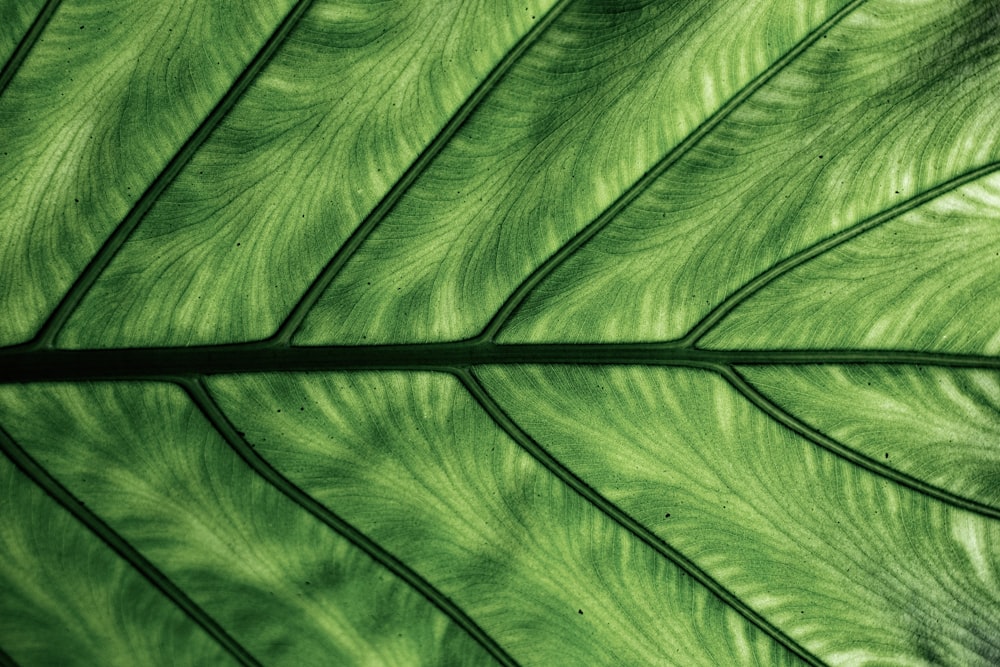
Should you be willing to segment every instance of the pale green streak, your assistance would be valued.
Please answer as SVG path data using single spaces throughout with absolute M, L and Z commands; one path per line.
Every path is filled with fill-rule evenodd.
M 855 10 L 754 95 L 612 223 L 541 284 L 501 336 L 501 341 L 647 341 L 680 338 L 729 294 L 782 259 L 868 217 L 1000 157 L 1000 108 L 995 90 L 1000 89 L 1000 33 L 996 28 L 997 4 L 962 0 L 914 3 L 901 0 L 870 0 Z M 782 294 L 780 312 L 755 330 L 756 340 L 767 338 L 775 325 L 797 332 L 808 330 L 813 348 L 823 343 L 812 334 L 832 335 L 851 311 L 838 303 L 836 320 L 808 320 L 827 294 Z M 931 257 L 917 265 L 905 262 L 905 254 L 919 249 L 901 243 L 899 257 L 881 267 L 897 284 L 916 272 L 941 285 L 953 277 Z M 860 316 L 865 319 L 891 304 L 877 297 Z M 982 204 L 978 211 L 995 211 L 995 204 Z M 768 339 L 769 346 L 781 346 L 779 339 Z M 986 237 L 993 243 L 998 237 L 994 230 Z
M 64 346 L 176 345 L 254 340 L 271 335 L 328 260 L 492 68 L 545 9 L 543 0 L 516 3 L 481 0 L 461 6 L 436 0 L 404 3 L 317 1 L 272 62 L 165 193 L 89 293 L 59 341 Z
M 446 340 L 474 335 L 529 272 L 605 208 L 731 96 L 834 10 L 825 3 L 814 3 L 800 14 L 782 2 L 698 2 L 683 3 L 581 2 L 571 5 L 523 58 L 356 255 L 320 301 L 295 342 L 306 344 Z
M 200 122 L 275 27 L 289 1 L 235 6 L 225 9 L 195 0 L 167 3 L 151 0 L 128 2 L 67 0 L 61 6 L 0 99 L 0 148 L 4 172 L 0 184 L 0 280 L 0 344 L 11 344 L 29 339 L 121 219 Z
M 993 355 L 1000 353 L 1000 213 L 1000 174 L 992 174 L 952 192 L 854 239 L 781 277 L 740 305 L 701 341 L 703 347 L 738 349 L 793 349 L 797 348 L 858 349 L 898 349 Z
M 783 408 L 833 438 L 879 462 L 963 496 L 1000 509 L 1000 374 L 989 371 L 936 368 L 892 368 L 876 366 L 816 366 L 798 367 L 751 367 L 740 369 L 747 379 Z
M 58 479 L 157 566 L 263 664 L 484 664 L 486 657 L 463 632 L 410 588 L 304 511 L 250 470 L 204 419 L 179 388 L 169 385 L 126 383 L 98 383 L 86 385 L 38 385 L 27 387 L 3 387 L 0 393 L 6 424 L 14 438 Z M 100 624 L 102 633 L 114 630 Z
M 955 509 L 863 470 L 792 434 L 760 412 L 717 375 L 706 371 L 676 369 L 552 367 L 491 367 L 480 371 L 486 384 L 513 418 L 564 464 L 694 562 L 815 655 L 830 664 L 994 664 L 1000 656 L 1000 605 L 1000 522 Z
M 159 665 L 230 664 L 230 660 L 217 644 L 123 560 L 15 468 L 11 462 L 0 455 L 0 511 L 4 518 L 0 525 L 0 646 L 20 665 L 64 665 L 126 667 L 137 665 Z
M 687 665 L 793 664 L 788 654 L 681 571 L 578 496 L 498 430 L 454 378 L 443 375 L 407 373 L 340 373 L 323 375 L 279 374 L 214 378 L 210 384 L 225 409 L 263 456 L 302 488 L 395 553 L 469 613 L 516 660 L 526 665 L 629 664 Z

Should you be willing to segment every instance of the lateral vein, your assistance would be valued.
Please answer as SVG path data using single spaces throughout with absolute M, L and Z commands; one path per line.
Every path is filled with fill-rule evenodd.
M 5 92 L 8 86 L 47 26 L 60 4 L 61 0 L 47 0 L 30 26 L 0 71 L 0 97 Z
M 504 56 L 464 102 L 433 139 L 347 239 L 313 281 L 276 331 L 267 341 L 276 346 L 289 344 L 312 308 L 319 300 L 326 289 L 375 229 L 385 218 L 436 158 L 473 113 L 513 66 L 565 9 L 573 0 L 559 0 L 548 11 Z
M 33 348 L 50 348 L 66 323 L 86 294 L 161 195 L 176 178 L 284 43 L 298 22 L 312 4 L 312 0 L 299 0 L 278 25 L 276 29 L 209 113 L 138 199 L 74 282 L 27 346 Z
M 809 665 L 819 667 L 826 664 L 796 642 L 781 630 L 717 581 L 695 563 L 665 541 L 640 522 L 606 498 L 556 459 L 516 423 L 493 398 L 471 371 L 464 370 L 454 374 L 476 402 L 510 438 L 525 450 L 554 476 L 615 523 L 641 542 L 675 565 L 754 626 Z
M 802 438 L 873 474 L 948 505 L 994 519 L 1000 519 L 1000 509 L 958 495 L 880 463 L 825 434 L 785 410 L 755 387 L 736 369 L 724 366 L 719 372 L 722 376 L 737 392 L 772 419 Z
M 788 257 L 765 270 L 733 292 L 715 307 L 684 336 L 677 343 L 693 346 L 737 307 L 768 285 L 787 273 L 867 232 L 872 230 L 978 179 L 996 173 L 1000 168 L 1000 162 L 991 162 L 950 179 L 874 215 Z
M 659 178 L 686 155 L 748 99 L 795 60 L 824 34 L 867 0 L 853 0 L 829 17 L 765 70 L 759 74 L 699 125 L 592 221 L 531 272 L 511 294 L 492 318 L 475 338 L 482 340 L 494 340 L 501 329 L 534 289 L 580 248 L 588 242 L 610 223 L 618 214 L 638 198 Z
M 260 663 L 213 618 L 196 603 L 180 588 L 103 520 L 88 508 L 42 466 L 9 435 L 4 429 L 0 428 L 0 449 L 27 477 L 101 540 L 210 636 L 231 656 L 240 664 L 246 667 L 259 667 Z
M 202 379 L 176 378 L 177 382 L 188 394 L 192 401 L 241 459 L 257 474 L 297 505 L 355 546 L 418 592 L 462 629 L 500 664 L 509 667 L 515 667 L 519 664 L 460 607 L 432 584 L 398 558 L 354 526 L 307 493 L 275 468 L 250 446 L 212 397 Z

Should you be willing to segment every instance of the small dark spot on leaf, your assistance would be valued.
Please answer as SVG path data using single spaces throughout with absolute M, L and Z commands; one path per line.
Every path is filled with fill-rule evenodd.
M 581 615 L 583 615 L 584 612 L 581 610 L 583 609 L 579 610 L 578 609 L 578 614 Z
M 885 454 L 885 458 L 888 459 L 889 459 L 889 454 L 887 451 Z
M 672 515 L 669 513 L 664 514 L 665 518 L 668 518 Z

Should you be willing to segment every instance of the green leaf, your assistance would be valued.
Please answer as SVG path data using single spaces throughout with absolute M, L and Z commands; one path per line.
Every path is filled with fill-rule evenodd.
M 0 664 L 994 665 L 1000 662 L 1000 151 L 1000 5 L 996 0 L 652 1 L 530 0 L 523 2 L 310 0 L 246 3 L 0 0 L 0 560 Z

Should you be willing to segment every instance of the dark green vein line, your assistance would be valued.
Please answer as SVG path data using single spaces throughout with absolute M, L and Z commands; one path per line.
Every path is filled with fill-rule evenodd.
M 997 172 L 1000 168 L 1000 162 L 993 162 L 964 173 L 897 204 L 788 257 L 759 274 L 732 293 L 714 308 L 685 335 L 676 342 L 692 347 L 733 310 L 767 285 L 807 262 L 863 234 L 976 180 Z
M 572 0 L 558 0 L 504 56 L 459 108 L 400 178 L 351 234 L 313 281 L 276 331 L 267 341 L 274 345 L 288 345 L 310 311 L 330 284 L 362 244 L 409 190 L 483 101 L 495 88 L 511 68 L 559 16 Z
M 475 338 L 485 340 L 493 340 L 499 331 L 535 288 L 580 248 L 600 232 L 623 210 L 633 202 L 659 178 L 693 149 L 710 133 L 756 92 L 794 61 L 815 42 L 866 0 L 852 0 L 807 35 L 790 50 L 747 84 L 737 93 L 705 120 L 623 193 L 606 209 L 528 275 L 500 307 L 498 311 Z
M 0 349 L 0 383 L 95 380 L 168 379 L 181 375 L 266 372 L 380 370 L 446 371 L 482 364 L 556 364 L 676 366 L 851 364 L 928 366 L 1000 370 L 1000 356 L 893 350 L 707 350 L 686 348 L 667 343 L 573 344 L 498 344 L 485 341 L 461 341 L 457 342 L 389 345 L 270 348 L 263 343 L 167 348 L 73 350 L 27 350 L 17 347 Z
M 14 659 L 0 646 L 0 667 L 18 667 L 18 665 Z
M 312 0 L 298 0 L 264 44 L 209 113 L 143 193 L 74 282 L 27 347 L 36 348 L 49 348 L 67 321 L 86 294 L 153 205 L 179 174 L 278 51 L 312 3 Z
M 34 46 L 60 4 L 60 0 L 47 0 L 25 34 L 17 45 L 0 72 L 0 97 L 5 92 L 7 87 Z
M 778 364 L 795 365 L 818 364 L 861 364 L 930 366 L 956 368 L 976 368 L 994 370 L 1000 370 L 1000 357 L 992 356 L 969 354 L 899 350 L 837 350 L 803 349 L 801 350 L 720 350 L 721 356 L 716 360 L 721 364 L 744 365 L 765 365 Z M 728 357 L 728 361 L 723 361 L 723 357 Z
M 138 572 L 203 630 L 219 643 L 239 664 L 250 667 L 259 667 L 260 663 L 238 642 L 182 590 L 103 520 L 89 509 L 21 447 L 4 429 L 0 428 L 0 450 L 31 480 Z
M 499 664 L 514 667 L 518 664 L 506 651 L 454 602 L 420 575 L 373 540 L 296 485 L 256 452 L 243 437 L 211 396 L 202 379 L 176 378 L 176 382 L 186 391 L 193 402 L 234 451 L 253 471 L 304 510 L 355 546 L 418 592 L 481 645 Z
M 782 408 L 761 392 L 735 369 L 730 367 L 723 367 L 719 372 L 735 390 L 755 406 L 780 424 L 796 434 L 869 472 L 917 492 L 954 507 L 994 519 L 1000 519 L 1000 509 L 963 497 L 927 483 L 876 461 L 860 453 L 807 424 Z
M 454 373 L 472 397 L 505 433 L 552 474 L 584 499 L 641 542 L 674 564 L 749 622 L 808 665 L 821 666 L 825 664 L 718 582 L 696 564 L 626 512 L 613 503 L 559 462 L 513 420 L 493 398 L 471 371 L 464 370 Z

